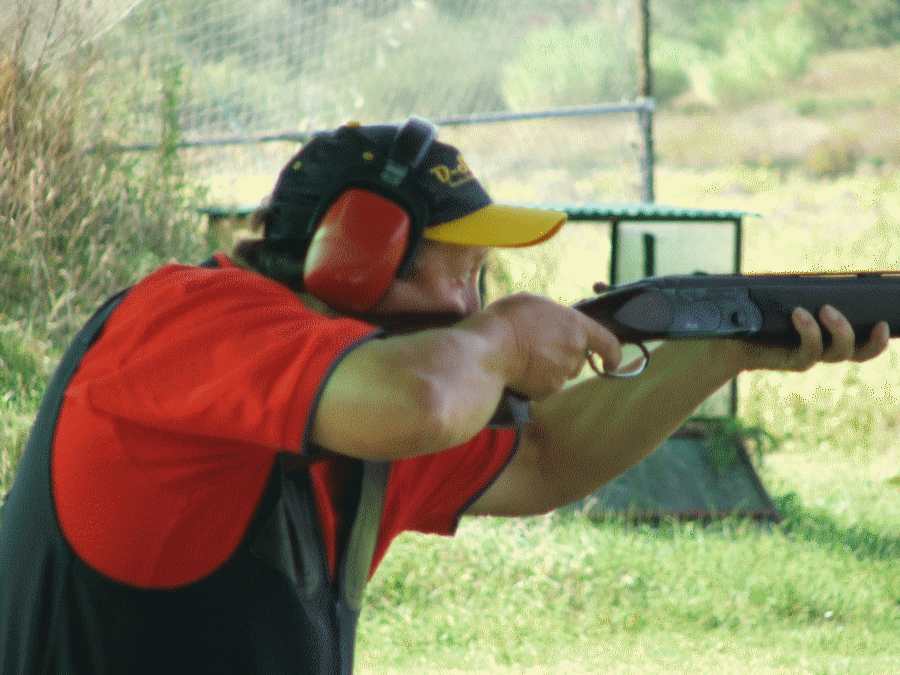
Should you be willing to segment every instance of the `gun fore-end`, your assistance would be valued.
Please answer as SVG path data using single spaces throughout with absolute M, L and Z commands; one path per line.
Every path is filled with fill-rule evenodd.
M 575 308 L 603 324 L 624 342 L 639 342 L 648 340 L 695 339 L 742 339 L 770 345 L 799 346 L 800 338 L 790 318 L 796 307 L 803 307 L 817 316 L 824 305 L 834 306 L 847 317 L 853 327 L 857 344 L 865 344 L 877 322 L 888 321 L 892 336 L 900 336 L 900 273 L 850 273 L 844 274 L 668 276 L 648 279 L 609 289 L 596 297 L 576 304 Z M 830 332 L 823 327 L 823 342 L 830 345 Z

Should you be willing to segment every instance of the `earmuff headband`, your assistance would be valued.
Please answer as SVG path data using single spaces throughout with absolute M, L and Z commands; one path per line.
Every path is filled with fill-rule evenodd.
M 424 159 L 436 137 L 436 128 L 428 121 L 418 117 L 411 116 L 399 131 L 395 137 L 388 155 L 386 164 L 380 176 L 385 183 L 394 187 L 399 186 L 410 170 L 416 169 Z

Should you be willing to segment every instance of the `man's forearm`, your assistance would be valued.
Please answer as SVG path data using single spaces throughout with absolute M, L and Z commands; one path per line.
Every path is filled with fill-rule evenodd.
M 651 363 L 643 374 L 633 379 L 596 378 L 577 384 L 532 405 L 532 422 L 528 430 L 541 450 L 542 472 L 559 487 L 563 502 L 579 499 L 647 456 L 680 426 L 701 403 L 740 372 L 738 350 L 728 341 L 683 341 L 665 343 L 653 352 Z

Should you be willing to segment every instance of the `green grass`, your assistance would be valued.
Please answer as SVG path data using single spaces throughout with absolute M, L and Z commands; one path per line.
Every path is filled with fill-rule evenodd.
M 451 668 L 482 672 L 508 672 L 530 667 L 556 672 L 658 671 L 663 669 L 745 672 L 740 666 L 748 655 L 760 670 L 782 668 L 805 671 L 805 664 L 818 672 L 886 672 L 890 659 L 900 657 L 896 641 L 900 581 L 894 569 L 900 552 L 900 540 L 872 529 L 840 526 L 825 513 L 804 508 L 796 497 L 778 500 L 787 520 L 771 530 L 748 523 L 726 522 L 705 528 L 692 524 L 667 523 L 659 527 L 591 523 L 578 516 L 554 516 L 513 522 L 489 519 L 465 522 L 455 542 L 404 534 L 369 588 L 360 631 L 360 661 L 372 672 L 389 672 L 378 664 L 389 664 L 400 672 L 445 672 Z
M 782 454 L 771 457 L 762 470 L 785 521 L 772 527 L 728 520 L 708 527 L 671 521 L 658 527 L 593 522 L 572 513 L 519 520 L 467 519 L 454 541 L 411 534 L 402 535 L 370 585 L 360 628 L 360 662 L 364 673 L 530 672 L 539 673 L 673 672 L 888 673 L 900 657 L 896 636 L 900 626 L 900 532 L 900 504 L 896 486 L 886 481 L 877 462 L 834 456 L 819 458 Z
M 54 358 L 47 343 L 39 341 L 28 335 L 19 323 L 6 322 L 0 314 L 0 492 L 9 485 L 46 384 Z

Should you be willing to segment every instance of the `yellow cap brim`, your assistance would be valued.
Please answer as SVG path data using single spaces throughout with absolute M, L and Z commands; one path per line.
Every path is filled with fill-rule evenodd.
M 425 228 L 424 235 L 426 239 L 447 243 L 476 246 L 503 247 L 525 247 L 540 243 L 554 236 L 566 222 L 567 214 L 563 212 L 539 209 L 490 204 L 464 217 Z

